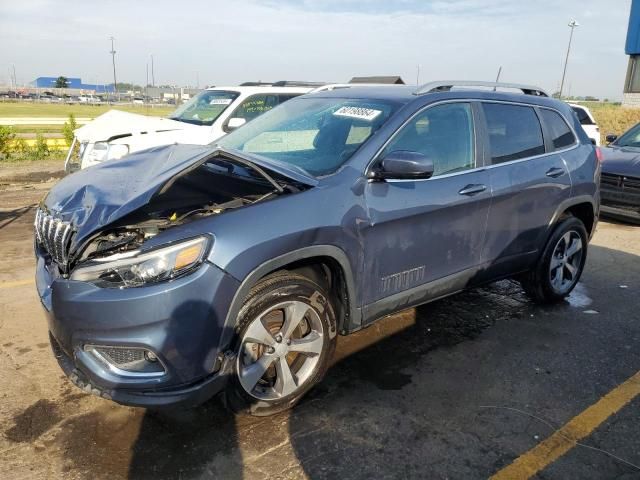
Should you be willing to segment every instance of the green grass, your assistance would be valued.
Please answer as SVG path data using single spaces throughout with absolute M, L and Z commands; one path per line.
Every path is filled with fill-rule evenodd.
M 66 117 L 72 113 L 77 117 L 85 117 L 94 118 L 112 109 L 114 109 L 146 115 L 157 116 L 165 116 L 175 110 L 175 106 L 137 106 L 129 105 L 125 106 L 93 105 L 73 104 L 75 105 L 59 104 L 33 103 L 0 102 L 0 117 Z
M 600 129 L 601 139 L 603 145 L 605 145 L 605 136 L 610 133 L 620 135 L 640 121 L 640 108 L 628 108 L 608 103 L 586 102 L 575 102 L 586 105 L 592 113 Z

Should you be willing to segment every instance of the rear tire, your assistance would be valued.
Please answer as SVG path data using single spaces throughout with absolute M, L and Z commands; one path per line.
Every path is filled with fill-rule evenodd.
M 561 220 L 557 225 L 549 238 L 540 258 L 534 268 L 520 278 L 520 283 L 528 295 L 537 303 L 546 304 L 559 302 L 569 295 L 579 280 L 585 264 L 588 244 L 588 234 L 582 221 L 570 215 Z
M 281 271 L 264 278 L 249 293 L 239 313 L 236 339 L 233 347 L 237 357 L 233 376 L 224 394 L 225 403 L 232 411 L 259 416 L 267 416 L 292 408 L 309 390 L 323 378 L 335 349 L 337 328 L 334 309 L 324 288 L 306 277 L 292 272 Z

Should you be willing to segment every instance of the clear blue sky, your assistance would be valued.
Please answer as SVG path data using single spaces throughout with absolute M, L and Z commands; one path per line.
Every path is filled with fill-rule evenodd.
M 537 84 L 553 92 L 559 85 L 569 33 L 568 21 L 575 17 L 582 25 L 576 29 L 566 82 L 571 94 L 620 98 L 628 60 L 623 51 L 631 0 L 538 0 L 534 2 L 495 0 L 315 0 L 238 0 L 128 1 L 45 0 L 7 1 L 0 2 L 0 83 L 7 83 L 9 69 L 14 63 L 19 84 L 41 76 L 81 76 L 86 83 L 108 83 L 112 81 L 109 35 L 116 37 L 118 80 L 143 84 L 149 55 L 154 54 L 156 83 L 191 85 L 230 84 L 251 80 L 297 79 L 345 82 L 354 75 L 399 74 L 409 83 L 415 83 L 418 63 L 421 67 L 420 81 L 439 79 L 494 79 L 499 66 L 503 67 L 502 80 Z

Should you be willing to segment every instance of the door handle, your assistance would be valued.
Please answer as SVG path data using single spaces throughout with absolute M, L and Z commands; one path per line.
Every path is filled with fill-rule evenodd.
M 555 178 L 564 175 L 565 172 L 563 168 L 555 167 L 553 167 L 546 172 L 546 176 L 553 178 Z
M 469 184 L 464 187 L 460 190 L 457 192 L 461 195 L 472 196 L 476 194 L 480 193 L 486 190 L 486 185 L 480 184 Z

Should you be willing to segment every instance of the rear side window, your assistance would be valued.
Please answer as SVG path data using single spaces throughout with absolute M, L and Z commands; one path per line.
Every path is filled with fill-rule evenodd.
M 583 108 L 577 107 L 572 107 L 573 110 L 576 114 L 579 120 L 582 125 L 593 125 L 595 124 L 591 118 L 588 114 Z
M 533 108 L 525 106 L 491 103 L 483 103 L 482 106 L 487 123 L 492 164 L 497 164 L 537 155 L 545 153 L 544 144 L 540 122 Z
M 576 142 L 575 136 L 561 115 L 554 111 L 545 109 L 540 109 L 540 112 L 542 119 L 546 126 L 551 136 L 551 139 L 555 150 L 565 148 L 572 145 Z

